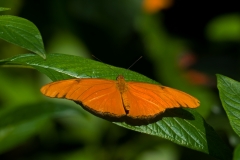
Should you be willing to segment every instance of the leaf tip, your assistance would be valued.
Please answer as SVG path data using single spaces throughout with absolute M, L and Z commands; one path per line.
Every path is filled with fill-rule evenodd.
M 46 54 L 42 54 L 40 55 L 45 61 L 46 57 Z

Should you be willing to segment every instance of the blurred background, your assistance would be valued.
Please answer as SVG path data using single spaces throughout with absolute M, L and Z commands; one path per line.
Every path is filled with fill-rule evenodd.
M 127 68 L 142 55 L 144 57 L 130 69 L 149 77 L 165 85 L 182 90 L 196 97 L 201 101 L 201 105 L 197 110 L 205 119 L 219 134 L 232 149 L 239 143 L 239 139 L 232 130 L 220 102 L 216 85 L 216 72 L 240 81 L 240 67 L 239 63 L 240 55 L 240 11 L 237 1 L 231 0 L 226 3 L 216 0 L 208 1 L 198 1 L 184 0 L 180 1 L 170 0 L 70 0 L 33 1 L 23 0 L 0 0 L 0 6 L 12 9 L 9 11 L 1 12 L 1 14 L 20 16 L 29 20 L 35 24 L 41 32 L 47 53 L 60 53 L 76 55 L 88 58 L 95 56 L 105 63 L 120 67 Z M 171 142 L 157 137 L 142 134 L 119 127 L 109 122 L 93 116 L 82 110 L 75 103 L 62 100 L 50 100 L 42 95 L 39 90 L 41 86 L 51 81 L 47 77 L 32 69 L 20 68 L 9 68 L 5 67 L 0 69 L 0 115 L 5 116 L 6 121 L 0 123 L 0 159 L 53 159 L 72 160 L 79 159 L 90 160 L 101 159 L 105 160 L 110 159 L 120 160 L 124 159 L 149 160 L 168 160 L 191 159 L 212 159 L 208 155 L 182 147 Z M 0 39 L 0 58 L 4 59 L 14 55 L 28 53 L 27 51 L 4 41 Z M 47 115 L 37 114 L 52 107 L 43 103 L 47 101 L 52 101 L 53 106 L 66 108 L 52 111 Z M 7 127 L 1 127 L 7 122 L 15 122 Z

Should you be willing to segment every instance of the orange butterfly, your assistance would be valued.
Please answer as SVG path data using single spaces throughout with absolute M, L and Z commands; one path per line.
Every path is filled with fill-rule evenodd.
M 49 97 L 62 98 L 69 99 L 81 104 L 83 108 L 95 114 L 100 117 L 111 117 L 118 118 L 127 117 L 133 119 L 152 119 L 161 113 L 163 113 L 166 109 L 183 107 L 194 108 L 198 107 L 200 102 L 192 96 L 184 92 L 171 88 L 159 85 L 147 83 L 130 81 L 127 82 L 122 75 L 119 75 L 116 80 L 101 79 L 93 78 L 72 79 L 53 82 L 42 87 L 41 92 L 45 95 Z

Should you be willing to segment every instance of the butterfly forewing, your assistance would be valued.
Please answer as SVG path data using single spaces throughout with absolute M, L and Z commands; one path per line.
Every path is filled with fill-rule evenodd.
M 115 86 L 116 81 L 101 79 L 69 79 L 71 80 L 66 80 L 54 82 L 46 85 L 41 88 L 41 92 L 45 95 L 50 97 L 63 98 L 69 99 L 77 102 L 83 105 L 83 107 L 96 113 L 96 114 L 113 116 L 114 117 L 121 117 L 126 115 L 125 111 L 122 104 L 121 93 L 117 90 L 116 85 Z

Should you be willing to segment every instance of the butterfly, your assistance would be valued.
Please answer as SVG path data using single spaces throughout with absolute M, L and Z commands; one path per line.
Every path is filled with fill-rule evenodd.
M 100 117 L 111 117 L 118 118 L 127 117 L 133 119 L 152 119 L 158 115 L 162 113 L 167 109 L 184 107 L 191 108 L 197 108 L 200 104 L 199 100 L 188 94 L 179 90 L 164 86 L 155 84 L 131 81 L 126 81 L 123 75 L 119 75 L 115 80 L 104 79 L 98 78 L 85 78 L 62 80 L 53 82 L 46 85 L 41 88 L 41 92 L 45 95 L 49 97 L 56 98 L 61 98 L 68 99 L 80 104 L 83 108 Z

